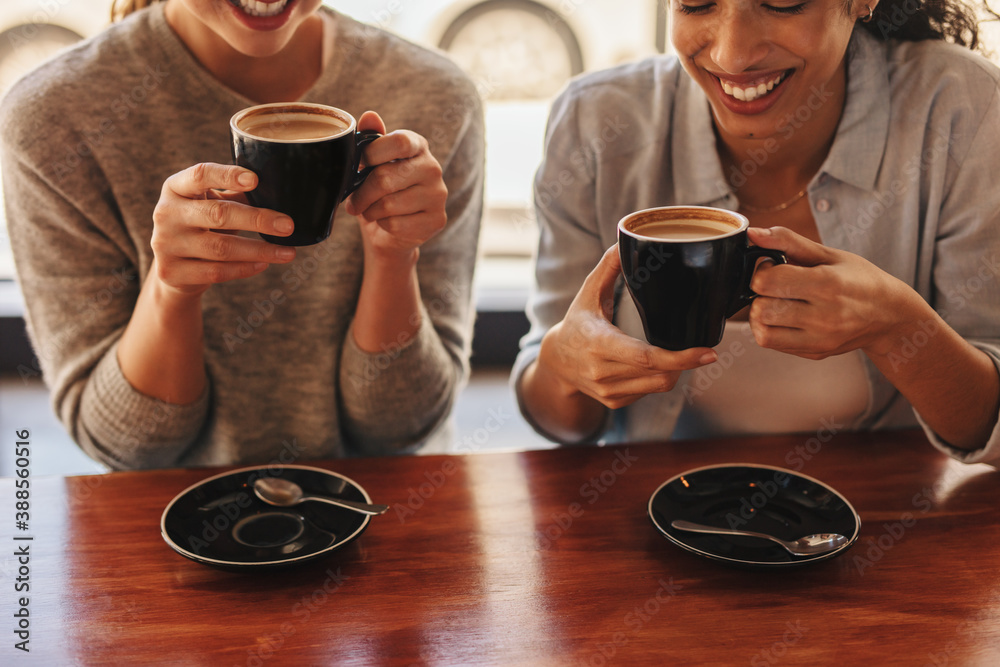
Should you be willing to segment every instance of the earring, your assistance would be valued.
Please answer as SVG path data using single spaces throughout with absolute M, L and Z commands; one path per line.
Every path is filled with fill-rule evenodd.
M 873 11 L 872 7 L 868 4 L 866 4 L 866 8 L 868 8 L 869 12 L 869 14 L 861 20 L 865 23 L 869 23 L 872 21 L 873 17 Z

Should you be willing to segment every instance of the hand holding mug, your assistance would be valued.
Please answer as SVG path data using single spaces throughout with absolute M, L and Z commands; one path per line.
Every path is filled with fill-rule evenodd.
M 371 175 L 347 200 L 345 207 L 348 213 L 359 216 L 367 250 L 380 254 L 411 253 L 443 229 L 447 221 L 446 205 L 448 193 L 441 166 L 431 153 L 426 138 L 407 129 L 387 133 L 382 119 L 375 112 L 365 112 L 358 121 L 359 130 L 385 134 L 370 144 L 365 151 L 364 162 Z
M 660 349 L 625 334 L 611 322 L 615 283 L 621 271 L 617 247 L 612 247 L 605 253 L 600 262 L 587 278 L 568 310 L 563 320 L 547 332 L 542 341 L 537 363 L 540 369 L 548 372 L 558 378 L 563 387 L 583 393 L 612 409 L 624 407 L 651 393 L 671 391 L 683 371 L 714 362 L 717 358 L 713 350 L 703 347 L 674 352 Z
M 858 349 L 874 354 L 885 354 L 899 344 L 901 334 L 895 333 L 905 324 L 919 318 L 926 304 L 912 288 L 860 256 L 816 243 L 785 228 L 776 227 L 769 229 L 750 229 L 751 238 L 759 246 L 781 251 L 789 258 L 790 264 L 761 268 L 753 278 L 752 287 L 758 295 L 750 311 L 750 325 L 758 345 L 810 359 L 820 359 Z
M 244 193 L 257 187 L 257 177 L 252 172 L 236 166 L 207 163 L 201 163 L 170 176 L 165 182 L 153 214 L 153 227 L 151 246 L 154 253 L 154 276 L 178 293 L 201 294 L 213 284 L 257 275 L 273 263 L 286 263 L 295 258 L 295 249 L 279 247 L 256 239 L 236 236 L 235 232 L 248 231 L 277 236 L 289 235 L 293 228 L 291 218 L 280 213 L 247 205 Z

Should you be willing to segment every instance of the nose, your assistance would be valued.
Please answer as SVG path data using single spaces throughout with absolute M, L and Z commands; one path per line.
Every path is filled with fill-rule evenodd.
M 763 25 L 739 12 L 725 12 L 707 31 L 709 54 L 713 62 L 725 72 L 735 74 L 745 71 L 764 59 L 768 52 L 767 42 L 763 34 Z

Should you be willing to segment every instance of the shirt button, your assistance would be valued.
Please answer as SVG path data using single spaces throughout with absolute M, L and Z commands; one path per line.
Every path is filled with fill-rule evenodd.
M 816 210 L 820 212 L 826 212 L 830 210 L 831 206 L 829 200 L 825 199 L 821 199 L 816 202 Z

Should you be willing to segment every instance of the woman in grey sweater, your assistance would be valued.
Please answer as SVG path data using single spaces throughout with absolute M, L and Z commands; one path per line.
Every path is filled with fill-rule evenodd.
M 30 333 L 59 416 L 86 453 L 113 468 L 265 462 L 408 451 L 439 430 L 468 371 L 472 316 L 471 285 L 482 205 L 484 145 L 481 101 L 472 83 L 444 58 L 306 0 L 169 0 L 151 3 L 129 2 L 124 20 L 31 73 L 11 90 L 0 111 L 7 218 Z M 257 186 L 255 174 L 230 165 L 228 123 L 232 113 L 256 103 L 293 100 L 326 103 L 359 117 L 358 127 L 386 133 L 367 148 L 364 161 L 375 170 L 337 213 L 330 238 L 314 246 L 289 248 L 267 243 L 255 233 L 288 234 L 289 217 L 249 206 L 243 194 Z

